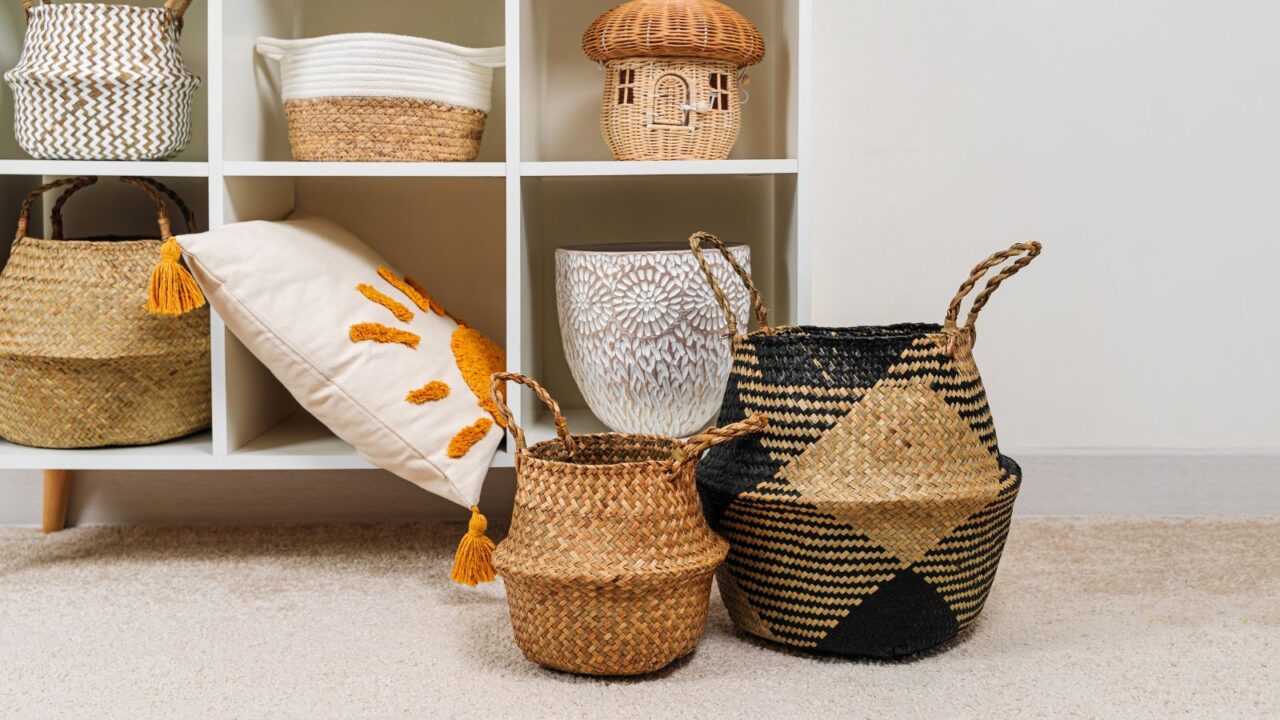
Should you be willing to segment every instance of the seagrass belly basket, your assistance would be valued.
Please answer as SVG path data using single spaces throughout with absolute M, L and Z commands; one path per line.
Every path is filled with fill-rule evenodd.
M 974 621 L 987 598 L 1001 554 L 1022 475 L 1016 462 L 1000 453 L 982 382 L 972 356 L 976 317 L 998 286 L 1040 254 L 1040 244 L 1028 242 L 996 254 L 979 264 L 954 298 L 943 323 L 844 328 L 769 327 L 767 313 L 748 273 L 738 269 L 752 296 L 761 329 L 740 335 L 732 312 L 725 313 L 733 340 L 734 363 L 719 421 L 723 422 L 766 411 L 771 421 L 765 432 L 713 448 L 699 466 L 697 484 L 710 526 L 730 543 L 730 554 L 718 573 L 720 593 L 735 623 L 747 632 L 780 643 L 820 653 L 887 658 L 911 654 L 941 644 Z M 977 296 L 963 326 L 958 324 L 961 303 L 986 273 L 1008 263 Z M 724 250 L 721 241 L 700 233 L 690 243 L 701 260 L 703 243 Z M 704 262 L 716 296 L 724 295 Z
M 13 250 L 0 278 L 0 438 L 28 446 L 67 448 L 150 444 L 182 436 L 209 426 L 211 416 L 209 311 L 205 310 L 180 317 L 158 317 L 163 308 L 148 299 L 148 287 L 165 286 L 180 252 L 173 240 L 117 238 L 62 239 L 62 207 L 74 193 L 97 182 L 95 176 L 62 179 L 37 188 L 23 201 Z M 195 231 L 193 216 L 179 198 L 160 183 L 146 178 L 120 178 L 145 191 L 156 205 L 162 239 L 171 237 L 164 199 L 166 195 L 183 211 L 189 231 Z M 51 210 L 51 240 L 26 236 L 32 203 L 46 191 L 67 187 Z
M 4 77 L 14 92 L 14 132 L 19 145 L 34 158 L 97 160 L 156 160 L 171 157 L 184 149 L 191 134 L 191 103 L 201 80 L 185 66 L 179 42 L 184 14 L 192 0 L 166 0 L 162 8 L 94 2 L 52 2 L 48 0 L 22 0 L 28 23 L 20 60 Z
M 571 436 L 555 401 L 534 381 L 512 373 L 494 374 L 494 397 L 516 441 L 517 491 L 510 532 L 493 554 L 493 564 L 505 580 L 515 641 L 529 660 L 559 670 L 592 675 L 634 675 L 655 671 L 692 652 L 703 634 L 713 573 L 725 556 L 727 545 L 705 525 L 692 475 L 699 456 L 709 447 L 760 430 L 767 422 L 761 415 L 702 433 L 686 441 L 656 436 L 613 433 Z M 506 379 L 528 385 L 551 410 L 559 437 L 526 447 L 523 434 L 497 390 Z

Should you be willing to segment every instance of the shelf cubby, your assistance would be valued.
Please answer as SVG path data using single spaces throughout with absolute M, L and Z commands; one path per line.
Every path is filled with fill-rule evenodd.
M 526 346 L 517 365 L 543 382 L 578 426 L 590 431 L 604 426 L 591 415 L 565 361 L 556 303 L 555 249 L 586 244 L 670 243 L 683 247 L 690 235 L 702 229 L 730 242 L 747 244 L 751 249 L 753 275 L 778 325 L 796 321 L 793 302 L 787 297 L 794 285 L 787 279 L 796 241 L 791 220 L 795 183 L 792 175 L 654 177 L 650 176 L 529 178 L 523 179 L 524 219 L 529 261 L 529 282 L 520 303 L 535 342 Z M 535 440 L 548 438 L 552 428 L 540 405 L 525 413 L 532 420 Z
M 149 175 L 173 184 L 194 207 L 202 228 L 253 219 L 283 219 L 296 209 L 318 212 L 347 227 L 430 288 L 449 308 L 507 347 L 509 367 L 542 379 L 564 403 L 575 433 L 605 429 L 584 404 L 565 363 L 555 310 L 554 248 L 587 242 L 683 241 L 698 228 L 752 245 L 754 270 L 778 322 L 808 321 L 808 28 L 812 0 L 730 0 L 761 28 L 768 47 L 765 62 L 754 68 L 739 142 L 728 161 L 614 162 L 599 131 L 600 70 L 581 54 L 581 35 L 591 20 L 618 0 L 203 0 L 192 4 L 182 42 L 187 62 L 205 81 L 196 95 L 193 143 L 176 159 L 162 162 L 90 162 L 29 159 L 12 140 L 12 94 L 0 90 L 0 222 L 12 227 L 22 195 L 45 180 L 69 175 Z M 279 90 L 279 70 L 252 50 L 258 36 L 297 38 L 361 30 L 416 35 L 474 47 L 506 45 L 507 67 L 495 73 L 494 101 L 478 163 L 324 163 L 292 161 Z M 213 425 L 210 431 L 157 446 L 45 451 L 0 443 L 0 469 L 223 470 L 359 470 L 371 466 L 304 411 L 215 315 L 212 321 Z M 152 231 L 146 200 L 109 186 L 67 206 L 68 230 Z M 0 3 L 0 71 L 16 63 L 25 24 L 20 3 Z M 529 393 L 511 392 L 511 405 L 534 440 L 551 436 L 550 423 Z M 509 467 L 513 457 L 504 449 L 492 464 Z M 0 266 L 10 242 L 0 238 Z M 44 231 L 38 216 L 31 231 Z
M 322 214 L 367 241 L 398 271 L 411 274 L 454 314 L 501 343 L 506 332 L 504 180 L 499 178 L 366 177 L 357 183 L 345 177 L 227 177 L 223 222 L 263 219 L 284 219 L 294 212 Z M 306 417 L 294 400 L 234 336 L 222 328 L 227 409 L 225 424 L 227 450 L 232 454 L 255 453 L 261 458 L 280 451 L 297 457 L 342 455 L 346 447 Z M 303 447 L 287 450 L 293 443 Z
M 533 162 L 607 161 L 612 158 L 600 131 L 599 120 L 603 80 L 600 66 L 586 58 L 582 50 L 582 34 L 596 17 L 618 3 L 613 0 L 521 0 L 522 23 L 520 40 L 522 127 L 522 160 Z M 731 159 L 798 159 L 799 99 L 799 58 L 800 0 L 733 0 L 732 6 L 756 24 L 766 39 L 766 57 L 762 63 L 749 69 L 748 102 L 743 106 L 742 129 Z

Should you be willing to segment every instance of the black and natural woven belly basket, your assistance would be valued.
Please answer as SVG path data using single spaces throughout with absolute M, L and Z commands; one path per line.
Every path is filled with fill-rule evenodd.
M 1004 544 L 1021 478 L 1019 466 L 1000 452 L 982 381 L 972 358 L 976 317 L 998 286 L 1041 253 L 1039 243 L 1025 243 L 996 254 L 978 265 L 952 301 L 944 323 L 845 328 L 769 327 L 766 311 L 748 273 L 736 268 L 751 293 L 761 329 L 740 335 L 731 311 L 726 313 L 733 338 L 734 364 L 720 416 L 721 423 L 764 411 L 771 419 L 767 430 L 712 449 L 700 463 L 696 482 L 710 526 L 730 543 L 730 555 L 717 573 L 721 595 L 737 626 L 760 637 L 815 652 L 872 657 L 899 657 L 937 646 L 973 622 L 986 600 Z M 964 326 L 957 325 L 961 304 L 988 272 L 1001 267 L 975 299 Z M 699 259 L 704 242 L 724 251 L 721 241 L 700 233 L 690 240 Z M 716 296 L 724 296 L 704 263 Z

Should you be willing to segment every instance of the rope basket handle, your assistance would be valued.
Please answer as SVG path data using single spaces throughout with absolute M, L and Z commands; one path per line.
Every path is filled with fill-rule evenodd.
M 766 335 L 771 335 L 773 331 L 768 322 L 768 310 L 750 274 L 735 259 L 725 243 L 710 233 L 700 231 L 693 234 L 689 239 L 690 247 L 704 274 L 717 301 L 725 315 L 729 337 L 737 337 L 739 333 L 736 316 L 725 293 L 716 280 L 709 263 L 704 256 L 702 246 L 704 242 L 719 251 L 742 281 L 750 296 L 751 307 L 759 323 L 761 331 Z
M 672 470 L 672 479 L 676 478 L 683 467 L 690 461 L 696 462 L 703 454 L 712 447 L 727 443 L 734 439 L 762 431 L 768 424 L 768 416 L 758 413 L 741 421 L 721 427 L 711 428 L 686 440 L 681 448 L 675 452 Z
M 26 236 L 28 228 L 31 208 L 35 201 L 47 192 L 58 188 L 70 186 L 70 188 L 64 195 L 68 195 L 97 182 L 98 178 L 94 176 L 79 176 L 64 178 L 43 184 L 29 192 L 21 204 L 15 234 L 15 239 L 21 239 Z M 54 230 L 59 236 L 61 232 L 60 222 L 54 224 Z
M 193 0 L 166 0 L 163 9 L 176 19 L 180 21 Z M 48 0 L 21 0 L 25 11 L 29 14 L 32 9 L 38 5 L 53 4 Z
M 571 456 L 575 453 L 576 447 L 558 403 L 551 396 L 538 382 L 522 374 L 509 372 L 501 372 L 491 375 L 490 396 L 515 440 L 518 451 L 528 449 L 524 432 L 516 422 L 514 416 L 500 390 L 504 387 L 503 383 L 509 381 L 528 386 L 552 413 L 558 436 L 566 446 L 566 450 Z
M 146 191 L 155 203 L 157 207 L 159 225 L 161 229 L 161 239 L 164 240 L 171 236 L 170 221 L 164 198 L 168 198 L 182 212 L 186 234 L 198 232 L 196 217 L 194 213 L 181 197 L 169 187 L 157 180 L 147 177 L 121 177 L 119 181 L 135 185 Z
M 1017 273 L 1033 261 L 1042 251 L 1042 244 L 1034 241 L 1027 243 L 1017 243 L 1007 250 L 995 253 L 974 267 L 970 275 L 960 287 L 950 304 L 943 327 L 950 330 L 956 330 L 961 307 L 964 300 L 987 273 L 1014 258 L 1018 259 L 990 278 L 982 290 L 975 298 L 967 316 L 963 331 L 970 335 L 970 347 L 976 334 L 976 322 L 979 314 L 995 291 L 1003 282 Z
M 157 223 L 160 230 L 160 241 L 166 240 L 172 235 L 171 223 L 165 201 L 167 197 L 182 212 L 186 233 L 198 232 L 195 214 L 177 193 L 162 183 L 151 178 L 137 177 L 120 177 L 119 181 L 137 186 L 145 191 L 155 204 L 157 209 Z M 50 213 L 52 240 L 64 240 L 62 211 L 65 204 L 76 192 L 97 182 L 98 177 L 91 177 L 88 182 L 79 182 L 80 178 L 73 179 L 72 186 L 57 199 Z M 26 229 L 21 223 L 26 219 L 29 206 L 24 202 L 24 215 L 20 217 L 20 229 Z M 32 193 L 38 193 L 40 189 Z

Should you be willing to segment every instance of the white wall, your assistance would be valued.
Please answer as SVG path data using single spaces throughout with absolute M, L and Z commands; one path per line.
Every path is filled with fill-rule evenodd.
M 1280 140 L 1280 56 L 1275 43 L 1280 4 L 1263 0 L 948 0 L 816 0 L 815 235 L 814 315 L 819 323 L 853 324 L 940 319 L 955 288 L 977 260 L 1016 241 L 1039 239 L 1047 248 L 1040 259 L 998 291 L 979 322 L 977 357 L 988 387 L 1003 446 L 1010 448 L 1199 448 L 1212 450 L 1280 447 L 1280 344 L 1272 327 L 1280 317 Z
M 1262 0 L 948 0 L 815 0 L 815 321 L 829 325 L 940 319 L 951 294 L 975 261 L 1018 240 L 1039 239 L 1046 254 L 998 292 L 979 323 L 979 357 L 1004 447 L 1023 461 L 1028 479 L 1018 510 L 1025 513 L 1280 512 L 1280 380 L 1273 370 L 1280 348 L 1273 327 L 1280 314 L 1280 202 L 1280 55 L 1273 46 L 1280 5 Z M 133 521 L 403 519 L 447 512 L 425 494 L 381 473 L 241 474 L 229 482 L 211 475 L 104 473 L 83 477 L 72 521 Z M 0 473 L 0 523 L 35 524 L 39 518 L 39 473 Z M 504 477 L 493 491 L 508 492 L 510 479 Z

